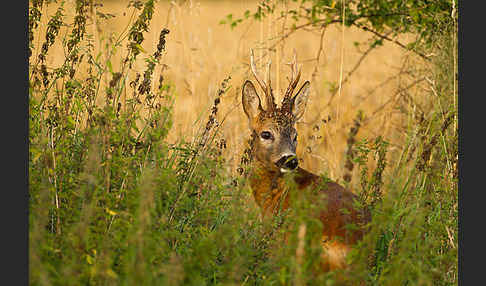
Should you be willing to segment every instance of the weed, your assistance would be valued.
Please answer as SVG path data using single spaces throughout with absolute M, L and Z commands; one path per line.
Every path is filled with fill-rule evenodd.
M 180 33 L 196 39 L 198 33 L 180 32 L 185 23 L 181 20 L 175 30 L 155 25 L 157 1 L 129 1 L 128 9 L 133 13 L 125 29 L 115 36 L 95 35 L 90 25 L 114 21 L 121 16 L 92 10 L 93 1 L 60 1 L 47 9 L 53 1 L 31 1 L 29 11 L 29 281 L 31 285 L 332 285 L 343 279 L 349 284 L 384 285 L 457 285 L 458 212 L 457 161 L 457 122 L 454 56 L 454 29 L 436 30 L 432 43 L 406 48 L 420 54 L 437 53 L 437 57 L 420 64 L 421 69 L 407 70 L 392 78 L 407 86 L 416 81 L 416 90 L 401 88 L 373 113 L 364 106 L 359 107 L 368 118 L 359 114 L 349 128 L 355 114 L 353 109 L 336 121 L 330 101 L 330 110 L 315 112 L 318 123 L 306 119 L 299 128 L 311 127 L 314 137 L 302 136 L 302 149 L 311 148 L 310 156 L 318 156 L 320 146 L 328 148 L 329 164 L 320 173 L 339 172 L 336 162 L 344 160 L 346 172 L 344 179 L 360 196 L 359 204 L 370 206 L 373 218 L 362 241 L 354 248 L 349 259 L 351 269 L 325 273 L 320 272 L 322 224 L 315 218 L 317 198 L 312 194 L 291 190 L 288 195 L 295 197 L 290 210 L 271 219 L 262 220 L 247 184 L 247 167 L 252 158 L 251 147 L 256 137 L 251 135 L 247 148 L 236 163 L 239 176 L 233 173 L 226 150 L 236 150 L 240 121 L 227 122 L 221 115 L 233 97 L 232 85 L 239 85 L 238 68 L 221 74 L 209 71 L 220 87 L 207 89 L 210 97 L 206 122 L 193 124 L 198 131 L 188 141 L 177 137 L 176 111 L 183 105 L 180 100 L 182 87 L 178 87 L 175 38 Z M 297 10 L 265 0 L 255 14 L 247 13 L 247 19 L 262 20 L 286 7 L 290 18 L 301 12 L 307 17 L 317 16 L 324 11 L 342 13 L 330 3 L 318 3 L 319 10 Z M 385 132 L 379 120 L 397 113 L 409 119 L 399 131 Z M 319 28 L 324 19 L 315 18 L 313 24 L 292 29 L 284 25 L 277 40 L 283 52 L 284 40 L 305 28 Z M 182 16 L 186 2 L 173 2 L 169 15 Z M 153 49 L 143 48 L 149 31 L 156 33 Z M 191 77 L 198 66 L 209 67 L 193 58 L 187 72 Z M 181 52 L 198 52 L 195 39 L 192 47 L 182 42 Z M 316 77 L 315 86 L 324 89 L 332 85 Z M 351 83 L 362 58 L 345 83 Z M 324 125 L 319 125 L 323 114 L 330 114 Z M 348 139 L 346 144 L 339 144 L 339 134 Z M 441 16 L 440 27 L 447 27 L 447 21 Z M 394 140 L 390 134 L 399 134 L 403 140 Z M 340 150 L 346 146 L 346 156 L 342 158 Z M 239 20 L 233 31 L 246 22 Z M 197 95 L 204 101 L 202 87 Z M 138 70 L 139 61 L 146 63 Z

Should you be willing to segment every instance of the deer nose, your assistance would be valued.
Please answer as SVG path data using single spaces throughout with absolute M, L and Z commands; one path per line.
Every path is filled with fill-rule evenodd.
M 293 170 L 297 168 L 298 164 L 298 161 L 296 156 L 294 155 L 287 155 L 282 157 L 277 161 L 276 165 L 281 168 L 289 170 Z

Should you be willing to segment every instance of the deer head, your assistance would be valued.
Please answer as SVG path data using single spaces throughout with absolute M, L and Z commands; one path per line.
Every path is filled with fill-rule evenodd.
M 306 81 L 295 95 L 292 95 L 298 83 L 301 73 L 301 69 L 297 67 L 296 53 L 295 50 L 293 60 L 290 65 L 292 70 L 289 85 L 282 100 L 280 108 L 276 105 L 271 86 L 270 75 L 271 60 L 267 65 L 267 79 L 265 82 L 259 75 L 254 62 L 253 50 L 250 50 L 251 71 L 262 90 L 265 96 L 266 102 L 266 109 L 262 108 L 261 101 L 255 87 L 249 79 L 243 84 L 242 93 L 242 97 L 243 109 L 249 120 L 249 125 L 251 130 L 256 138 L 253 148 L 255 159 L 271 171 L 288 172 L 298 168 L 298 160 L 296 156 L 297 138 L 297 132 L 295 128 L 295 124 L 302 116 L 305 110 L 309 92 L 310 81 Z

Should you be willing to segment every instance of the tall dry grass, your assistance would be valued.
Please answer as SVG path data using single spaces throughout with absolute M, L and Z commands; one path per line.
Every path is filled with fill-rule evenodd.
M 391 43 L 376 48 L 363 57 L 366 47 L 356 47 L 354 43 L 366 41 L 370 36 L 353 28 L 345 28 L 342 34 L 340 26 L 331 26 L 322 34 L 303 30 L 292 34 L 283 41 L 277 43 L 279 35 L 285 35 L 290 23 L 276 16 L 265 18 L 262 22 L 252 21 L 246 22 L 233 29 L 220 23 L 228 14 L 239 15 L 257 5 L 258 1 L 175 1 L 169 2 L 158 1 L 142 46 L 144 56 L 156 49 L 159 30 L 164 26 L 171 31 L 167 45 L 168 52 L 162 55 L 163 68 L 154 70 L 153 78 L 157 80 L 163 69 L 164 79 L 174 83 L 176 91 L 174 110 L 174 128 L 167 138 L 173 142 L 183 137 L 191 141 L 197 132 L 198 121 L 205 117 L 220 82 L 231 74 L 231 89 L 222 100 L 219 120 L 225 120 L 223 131 L 228 147 L 225 152 L 231 167 L 235 170 L 249 134 L 248 126 L 240 105 L 241 97 L 240 85 L 248 78 L 253 78 L 249 72 L 249 48 L 255 49 L 257 58 L 264 56 L 261 62 L 265 62 L 271 57 L 273 65 L 272 81 L 278 99 L 286 88 L 289 67 L 285 64 L 290 61 L 293 48 L 297 51 L 299 64 L 303 67 L 302 79 L 311 80 L 312 91 L 307 110 L 304 117 L 298 125 L 299 137 L 298 153 L 302 160 L 302 166 L 317 173 L 326 172 L 331 177 L 339 180 L 343 178 L 347 136 L 358 111 L 362 110 L 366 120 L 357 134 L 357 139 L 382 136 L 391 143 L 391 152 L 403 142 L 404 123 L 408 119 L 393 105 L 407 80 L 407 74 L 418 64 L 410 60 L 410 53 Z M 124 52 L 121 48 L 115 51 L 105 48 L 126 29 L 130 19 L 135 16 L 126 7 L 127 1 L 104 1 L 102 6 L 93 9 L 116 16 L 107 20 L 98 19 L 87 27 L 93 36 L 94 52 L 102 59 L 109 60 L 114 71 L 120 70 Z M 50 50 L 46 60 L 47 66 L 60 66 L 66 54 L 58 40 Z M 39 52 L 38 48 L 47 26 L 47 18 L 43 17 L 34 37 L 37 42 L 34 56 Z M 74 17 L 74 1 L 65 1 L 65 18 Z M 133 70 L 143 74 L 146 65 L 142 56 L 134 64 Z M 333 94 L 332 87 L 338 86 L 342 70 L 344 81 L 341 91 Z M 53 3 L 44 8 L 46 14 L 53 13 L 57 7 Z M 102 79 L 101 86 L 108 86 L 111 79 L 107 75 Z M 129 82 L 137 76 L 132 72 L 125 81 Z M 66 34 L 69 29 L 61 27 L 60 35 Z M 268 47 L 277 45 L 271 53 L 267 55 Z M 126 45 L 127 39 L 121 39 L 122 45 Z M 345 78 L 349 72 L 353 72 L 350 78 Z
M 258 2 L 176 2 L 138 1 L 105 1 L 102 7 L 90 0 L 56 1 L 31 0 L 30 29 L 33 48 L 29 61 L 29 277 L 31 285 L 202 285 L 257 285 L 280 284 L 336 285 L 335 278 L 342 274 L 350 282 L 371 285 L 457 285 L 457 176 L 456 61 L 455 20 L 444 23 L 450 30 L 436 31 L 437 39 L 430 51 L 436 53 L 428 62 L 385 41 L 383 46 L 355 45 L 368 39 L 368 33 L 335 25 L 319 32 L 302 28 L 292 32 L 277 11 L 262 21 L 243 21 L 232 30 L 219 22 L 229 14 L 240 15 L 257 6 Z M 250 133 L 240 105 L 240 84 L 249 77 L 248 50 L 254 47 L 259 65 L 272 58 L 274 90 L 284 90 L 291 51 L 295 48 L 303 68 L 303 79 L 311 79 L 313 90 L 305 117 L 299 125 L 299 152 L 304 167 L 350 185 L 371 208 L 373 218 L 366 236 L 353 250 L 350 260 L 352 268 L 343 272 L 319 272 L 321 224 L 309 215 L 314 207 L 312 195 L 290 190 L 294 199 L 289 212 L 270 221 L 261 220 L 245 178 L 235 174 Z M 405 43 L 415 35 L 407 35 L 399 39 Z

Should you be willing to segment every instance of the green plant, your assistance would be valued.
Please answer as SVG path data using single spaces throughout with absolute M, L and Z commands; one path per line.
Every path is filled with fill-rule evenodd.
M 457 165 L 456 61 L 455 18 L 447 18 L 452 4 L 438 0 L 421 10 L 422 2 L 346 1 L 345 25 L 364 25 L 365 13 L 379 13 L 367 27 L 377 30 L 391 28 L 397 33 L 417 32 L 424 41 L 417 41 L 409 48 L 426 55 L 434 53 L 420 74 L 415 74 L 426 86 L 414 100 L 406 96 L 395 105 L 410 118 L 403 133 L 406 140 L 402 146 L 393 146 L 384 138 L 358 140 L 350 146 L 361 182 L 348 181 L 350 185 L 359 185 L 364 204 L 372 205 L 373 219 L 364 238 L 353 251 L 348 271 L 319 273 L 320 253 L 319 236 L 321 225 L 313 217 L 315 197 L 291 190 L 294 204 L 290 210 L 270 220 L 261 220 L 244 177 L 232 174 L 223 155 L 227 143 L 220 128 L 226 123 L 217 116 L 225 95 L 233 91 L 231 77 L 222 80 L 207 119 L 194 138 L 168 143 L 167 136 L 172 132 L 175 85 L 164 77 L 162 57 L 171 34 L 165 29 L 160 29 L 158 45 L 153 52 L 144 52 L 141 47 L 155 8 L 154 1 L 129 1 L 134 17 L 127 28 L 116 37 L 99 38 L 102 56 L 95 53 L 95 40 L 89 19 L 104 21 L 110 17 L 100 11 L 92 15 L 94 1 L 74 1 L 74 18 L 66 16 L 67 1 L 30 1 L 29 26 L 29 215 L 29 284 L 34 285 L 307 285 L 334 285 L 343 278 L 351 283 L 364 281 L 368 285 L 457 285 L 458 208 Z M 307 25 L 319 27 L 329 14 L 337 24 L 342 21 L 341 3 L 303 1 L 300 8 L 289 14 L 314 21 Z M 58 65 L 50 64 L 45 59 L 56 42 L 66 51 Z M 37 48 L 33 39 L 42 17 L 47 21 L 46 31 Z M 273 11 L 272 4 L 264 3 L 255 14 L 257 18 Z M 142 57 L 146 63 L 144 73 L 136 72 L 133 63 Z M 116 49 L 124 52 L 118 69 L 114 66 Z M 379 17 L 394 11 L 406 13 L 388 20 Z M 50 15 L 44 7 L 57 4 Z M 156 82 L 153 77 L 159 68 L 163 71 Z M 366 117 L 360 119 L 361 129 L 366 125 Z M 354 4 L 365 8 L 354 11 Z

